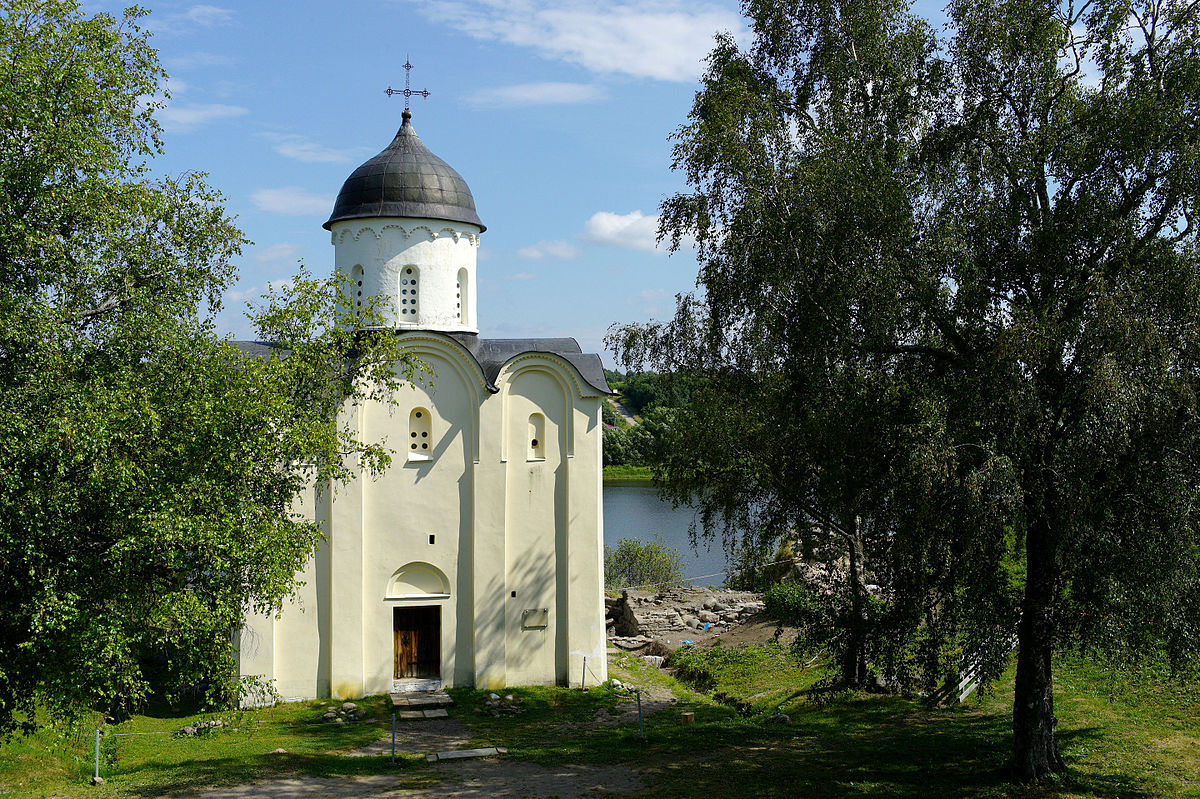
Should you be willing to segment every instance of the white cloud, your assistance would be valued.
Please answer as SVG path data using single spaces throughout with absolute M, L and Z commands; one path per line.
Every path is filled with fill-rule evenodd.
M 578 254 L 578 249 L 566 241 L 540 241 L 535 244 L 519 249 L 517 254 L 523 258 L 539 260 L 546 258 L 550 258 L 567 260 L 575 258 Z
M 306 163 L 343 163 L 351 161 L 354 157 L 361 154 L 361 150 L 353 149 L 338 149 L 330 148 L 312 141 L 303 136 L 296 134 L 263 133 L 262 136 L 272 143 L 275 151 L 281 155 Z
M 251 257 L 257 262 L 261 264 L 279 263 L 284 261 L 293 262 L 298 258 L 300 248 L 294 244 L 287 242 L 280 242 L 264 248 L 255 248 Z
M 434 21 L 453 26 L 480 40 L 500 40 L 513 45 L 533 48 L 545 56 L 576 64 L 596 73 L 616 73 L 671 81 L 690 82 L 702 75 L 704 59 L 712 49 L 717 31 L 742 32 L 742 19 L 735 11 L 710 2 L 679 0 L 625 0 L 600 6 L 585 0 L 417 0 L 424 13 Z
M 509 275 L 506 276 L 506 279 L 512 281 L 526 281 L 536 279 L 539 275 L 532 273 L 522 272 Z
M 183 15 L 188 20 L 204 27 L 211 27 L 228 23 L 233 19 L 233 10 L 207 5 L 196 5 L 189 8 Z
M 192 5 L 184 11 L 146 18 L 143 27 L 159 34 L 181 34 L 198 27 L 211 28 L 226 25 L 232 22 L 234 14 L 233 10 L 205 4 Z
M 482 107 L 518 107 L 534 105 L 587 103 L 597 101 L 605 96 L 604 90 L 600 87 L 592 85 L 566 82 L 539 82 L 497 87 L 476 92 L 465 99 L 469 104 Z
M 259 189 L 252 193 L 251 198 L 257 208 L 267 212 L 285 215 L 312 215 L 329 213 L 333 205 L 333 200 L 325 196 L 316 194 L 296 186 Z
M 234 64 L 234 58 L 225 55 L 201 51 L 191 52 L 162 58 L 164 65 L 171 69 L 188 69 L 200 67 L 219 66 L 228 66 Z
M 171 103 L 158 111 L 156 116 L 164 128 L 172 132 L 181 133 L 188 133 L 203 125 L 220 120 L 243 116 L 249 112 L 245 107 L 217 103 L 207 104 L 179 104 Z M 173 92 L 180 90 L 178 82 L 171 82 L 170 87 Z
M 664 253 L 665 249 L 658 247 L 656 239 L 659 220 L 658 215 L 644 215 L 639 209 L 626 214 L 620 214 L 604 211 L 597 212 L 590 217 L 585 224 L 584 236 L 594 242 L 649 252 Z

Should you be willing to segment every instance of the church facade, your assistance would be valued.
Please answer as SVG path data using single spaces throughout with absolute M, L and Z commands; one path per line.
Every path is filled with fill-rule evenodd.
M 250 615 L 237 639 L 240 673 L 266 678 L 284 698 L 343 697 L 451 686 L 498 687 L 575 682 L 588 670 L 588 682 L 606 679 L 603 603 L 601 405 L 609 391 L 598 354 L 583 354 L 574 339 L 480 339 L 477 325 L 476 254 L 484 228 L 464 179 L 420 142 L 406 109 L 401 129 L 388 147 L 354 171 L 342 187 L 329 222 L 337 271 L 350 277 L 351 301 L 360 306 L 375 298 L 386 329 L 426 363 L 430 369 L 387 402 L 346 406 L 344 416 L 366 439 L 385 439 L 396 455 L 383 475 L 358 474 L 348 485 L 315 485 L 298 500 L 298 511 L 321 524 L 325 539 L 301 574 L 298 595 L 275 616 Z

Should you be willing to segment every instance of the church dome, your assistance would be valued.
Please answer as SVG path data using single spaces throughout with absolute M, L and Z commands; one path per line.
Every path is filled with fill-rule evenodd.
M 424 145 L 411 125 L 411 112 L 404 110 L 402 125 L 392 142 L 381 152 L 357 168 L 344 183 L 335 203 L 332 215 L 323 227 L 330 230 L 332 223 L 347 219 L 391 217 L 422 218 L 460 222 L 478 226 L 481 232 L 486 229 L 477 214 L 472 193 L 462 176 Z

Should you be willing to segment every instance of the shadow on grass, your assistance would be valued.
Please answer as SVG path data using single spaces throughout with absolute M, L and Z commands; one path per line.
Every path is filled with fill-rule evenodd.
M 335 754 L 284 754 L 179 761 L 170 765 L 156 764 L 123 771 L 113 782 L 133 796 L 155 797 L 191 794 L 201 790 L 242 785 L 273 779 L 305 777 L 345 777 L 391 775 L 410 777 L 405 781 L 415 787 L 438 781 L 436 775 L 419 773 L 427 767 L 424 756 L 398 755 L 394 765 L 388 757 L 346 757 Z M 137 784 L 142 771 L 153 777 L 152 782 Z
M 1154 795 L 1136 774 L 1084 773 L 1074 769 L 1040 785 L 1029 787 L 1013 784 L 1007 764 L 1011 743 L 1011 717 L 963 709 L 929 709 L 910 701 L 889 697 L 848 697 L 795 713 L 790 724 L 768 724 L 765 715 L 740 716 L 732 708 L 710 705 L 681 705 L 647 718 L 645 743 L 636 736 L 636 724 L 594 728 L 572 734 L 552 725 L 521 729 L 478 728 L 479 735 L 494 745 L 510 745 L 510 757 L 552 766 L 567 763 L 623 764 L 644 774 L 656 799 L 699 796 L 812 797 L 1050 797 L 1064 793 L 1137 799 Z M 1063 731 L 1059 740 L 1064 746 L 1101 735 L 1097 729 Z M 680 727 L 678 714 L 682 709 L 696 713 L 695 726 Z

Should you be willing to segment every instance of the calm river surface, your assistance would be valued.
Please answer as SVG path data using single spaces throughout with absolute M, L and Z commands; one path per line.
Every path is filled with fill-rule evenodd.
M 665 543 L 678 548 L 683 559 L 685 576 L 697 578 L 699 584 L 721 584 L 724 580 L 723 574 L 712 577 L 701 577 L 724 571 L 726 560 L 719 542 L 706 549 L 702 542 L 697 552 L 689 545 L 688 529 L 694 517 L 694 511 L 688 507 L 672 508 L 671 503 L 660 500 L 655 489 L 647 482 L 606 482 L 603 487 L 604 543 L 614 547 L 620 538 L 650 540 L 656 532 L 661 534 Z

